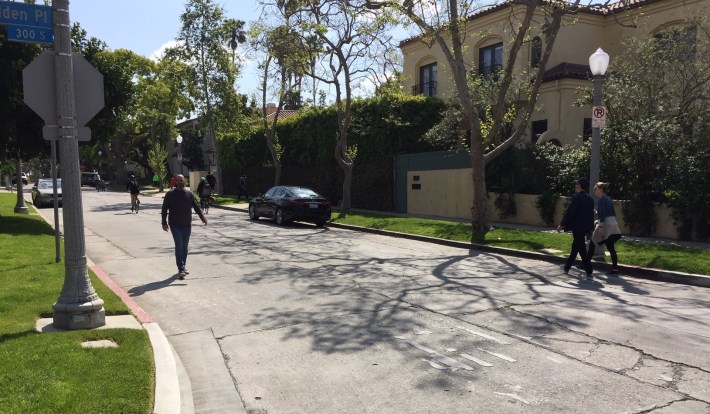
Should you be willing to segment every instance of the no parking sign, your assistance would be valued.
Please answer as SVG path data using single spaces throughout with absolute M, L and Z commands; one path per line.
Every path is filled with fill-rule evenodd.
M 593 106 L 592 127 L 595 128 L 606 128 L 606 107 L 602 106 Z

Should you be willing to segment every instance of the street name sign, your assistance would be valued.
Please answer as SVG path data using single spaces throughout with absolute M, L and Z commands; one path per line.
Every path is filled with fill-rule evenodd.
M 7 39 L 11 41 L 37 43 L 51 44 L 53 40 L 53 14 L 51 6 L 28 4 L 20 2 L 16 2 L 0 1 L 0 24 L 7 24 Z
M 33 43 L 52 44 L 53 42 L 53 38 L 52 29 L 26 26 L 20 26 L 12 24 L 7 24 L 7 38 L 9 41 Z

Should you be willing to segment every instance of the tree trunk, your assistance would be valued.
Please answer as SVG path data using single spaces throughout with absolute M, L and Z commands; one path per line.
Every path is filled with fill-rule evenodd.
M 490 225 L 487 206 L 487 195 L 485 177 L 485 162 L 482 141 L 473 137 L 474 133 L 472 131 L 471 147 L 472 145 L 471 156 L 473 187 L 473 205 L 471 213 L 472 215 L 472 230 L 474 234 L 474 238 L 479 238 L 478 242 L 490 229 Z
M 352 164 L 342 164 L 341 166 L 344 174 L 343 187 L 342 211 L 346 214 L 350 214 L 352 209 L 351 198 L 351 190 L 353 175 L 353 168 Z

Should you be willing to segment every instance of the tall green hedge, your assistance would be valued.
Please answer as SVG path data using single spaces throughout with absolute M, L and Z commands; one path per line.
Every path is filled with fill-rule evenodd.
M 389 211 L 394 209 L 394 162 L 396 154 L 436 151 L 446 149 L 426 141 L 422 138 L 425 132 L 439 121 L 444 108 L 442 101 L 421 96 L 409 97 L 393 97 L 389 96 L 358 100 L 353 103 L 352 121 L 347 145 L 357 147 L 352 188 L 352 201 L 355 208 Z M 280 121 L 277 130 L 278 141 L 283 148 L 281 184 L 311 187 L 338 204 L 342 197 L 342 172 L 334 159 L 334 150 L 337 139 L 337 114 L 334 107 L 307 109 L 296 116 Z M 224 187 L 227 194 L 236 194 L 239 175 L 246 174 L 250 195 L 263 192 L 274 184 L 275 173 L 262 128 L 257 121 L 249 137 L 227 136 L 220 140 L 219 147 L 221 157 Z

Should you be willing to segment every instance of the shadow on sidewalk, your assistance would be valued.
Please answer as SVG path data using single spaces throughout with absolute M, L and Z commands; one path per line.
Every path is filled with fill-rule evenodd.
M 147 292 L 163 288 L 172 285 L 172 282 L 178 280 L 178 273 L 172 275 L 166 279 L 160 281 L 154 282 L 139 286 L 134 287 L 127 291 L 130 297 L 139 296 Z

